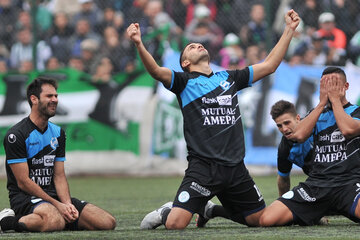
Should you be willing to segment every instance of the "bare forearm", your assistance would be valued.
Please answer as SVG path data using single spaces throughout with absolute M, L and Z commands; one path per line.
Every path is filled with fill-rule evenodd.
M 287 26 L 284 31 L 280 39 L 273 49 L 271 51 L 264 61 L 264 62 L 257 64 L 253 65 L 254 71 L 254 76 L 253 83 L 272 73 L 277 69 L 285 55 L 294 32 L 289 26 Z
M 360 134 L 360 121 L 354 119 L 344 111 L 343 106 L 340 100 L 338 101 L 334 101 L 332 102 L 332 106 L 337 125 L 339 128 L 341 132 L 345 137 L 350 138 L 356 136 Z
M 312 131 L 315 126 L 317 121 L 325 106 L 324 104 L 319 103 L 311 112 L 309 115 L 302 120 L 300 122 L 295 128 L 292 135 L 290 137 L 291 140 L 298 142 L 303 142 L 311 135 Z
M 279 196 L 283 196 L 282 195 L 290 190 L 290 178 L 288 177 L 282 177 L 278 175 L 277 179 L 277 183 L 278 187 Z
M 139 54 L 140 57 L 146 69 L 153 78 L 163 83 L 167 87 L 169 87 L 171 82 L 171 70 L 163 67 L 161 67 L 157 64 L 155 60 L 151 55 L 146 49 L 142 42 L 139 43 L 135 45 Z
M 63 176 L 54 176 L 54 182 L 57 194 L 59 198 L 62 203 L 71 203 L 71 198 L 68 183 L 66 178 L 64 174 Z

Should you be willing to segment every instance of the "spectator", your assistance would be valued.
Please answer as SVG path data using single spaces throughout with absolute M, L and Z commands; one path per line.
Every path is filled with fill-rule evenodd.
M 186 20 L 187 18 L 183 16 L 187 16 L 189 7 L 192 2 L 192 0 L 171 0 L 166 2 L 165 4 L 166 12 L 170 14 L 171 18 L 175 21 L 176 25 L 180 27 L 183 31 L 185 28 L 186 24 Z
M 331 6 L 331 11 L 334 15 L 336 20 L 336 27 L 342 30 L 346 35 L 347 39 L 350 39 L 356 31 L 356 26 L 353 22 L 351 18 L 351 15 L 349 7 L 345 0 L 334 0 L 332 5 Z
M 299 14 L 304 23 L 304 24 L 306 28 L 308 27 L 314 30 L 312 31 L 315 31 L 317 29 L 318 25 L 318 19 L 321 12 L 321 8 L 317 0 L 306 0 L 303 2 L 302 0 L 301 3 L 299 6 Z
M 217 12 L 215 22 L 220 26 L 224 33 L 225 34 L 238 32 L 237 27 L 235 24 L 238 20 L 238 16 L 234 18 L 234 10 L 233 6 L 234 4 L 234 0 L 218 0 L 220 1 L 216 1 L 218 11 Z
M 94 82 L 99 82 L 106 83 L 112 80 L 113 68 L 113 66 L 111 61 L 109 58 L 103 57 L 100 61 L 98 65 L 96 67 L 96 71 L 93 75 L 92 78 Z
M 224 68 L 228 69 L 230 64 L 232 69 L 241 69 L 245 67 L 246 65 L 246 61 L 244 57 L 244 51 L 240 46 L 240 40 L 238 36 L 237 37 L 234 33 L 230 33 L 225 36 L 223 44 L 223 48 L 219 51 L 220 61 L 220 66 Z
M 267 24 L 265 20 L 265 10 L 263 5 L 261 4 L 255 4 L 251 6 L 250 16 L 250 20 L 247 25 L 243 26 L 241 30 L 241 41 L 246 45 L 254 44 L 258 44 L 265 45 L 266 35 Z
M 146 35 L 148 30 L 149 23 L 147 17 L 145 17 L 145 15 L 144 11 L 146 6 L 148 2 L 148 0 L 134 0 L 133 5 L 125 15 L 126 22 L 126 26 L 130 25 L 130 24 L 135 22 L 139 23 L 141 27 L 141 31 L 143 35 Z
M 80 56 L 81 54 L 81 42 L 86 39 L 91 39 L 96 41 L 100 44 L 100 36 L 92 31 L 90 27 L 89 23 L 87 19 L 80 19 L 76 24 L 75 34 L 70 37 L 69 41 L 69 45 L 71 53 L 71 55 Z
M 113 66 L 113 72 L 119 72 L 126 71 L 126 72 L 134 70 L 135 60 L 135 55 L 131 48 L 127 47 L 129 43 L 128 40 L 123 37 L 119 37 L 119 34 L 113 26 L 107 26 L 104 31 L 104 42 L 103 46 L 100 50 L 99 54 L 103 57 L 108 58 L 111 62 Z
M 32 61 L 30 60 L 26 60 L 21 62 L 19 68 L 18 67 L 18 72 L 21 73 L 25 74 L 29 73 L 34 70 L 34 66 Z
M 316 32 L 320 35 L 319 36 L 325 39 L 330 49 L 329 54 L 332 60 L 327 64 L 338 65 L 344 65 L 343 61 L 346 54 L 346 48 L 347 42 L 345 33 L 341 29 L 336 28 L 335 23 L 335 17 L 332 13 L 328 12 L 323 12 L 319 17 L 319 25 L 320 29 Z
M 349 45 L 348 52 L 349 56 L 356 65 L 360 67 L 360 31 L 358 31 L 351 39 L 349 43 Z
M 14 32 L 15 34 L 15 28 L 14 23 L 16 23 L 18 16 L 19 10 L 14 7 L 11 4 L 11 0 L 0 0 L 0 21 L 1 25 L 0 30 L 0 38 L 2 43 L 3 43 L 9 50 L 15 39 Z
M 74 15 L 80 11 L 80 7 L 81 3 L 76 0 L 53 0 L 54 2 L 53 13 L 55 14 L 60 13 L 58 12 L 64 13 L 71 19 Z
M 108 7 L 104 9 L 104 16 L 101 22 L 97 24 L 96 30 L 97 29 L 99 34 L 103 34 L 104 29 L 109 26 L 114 26 L 120 34 L 124 29 L 124 17 L 122 12 L 114 12 L 116 11 L 112 8 Z
M 32 25 L 30 13 L 24 10 L 20 12 L 16 23 L 16 28 L 18 29 L 23 28 L 32 29 Z
M 196 17 L 196 10 L 198 5 L 203 5 L 205 6 L 210 10 L 209 17 L 213 22 L 215 20 L 217 13 L 217 7 L 214 0 L 193 0 L 188 6 L 186 18 L 186 26 L 190 24 Z
M 210 15 L 210 11 L 204 4 L 200 4 L 196 6 L 195 13 L 195 17 L 191 23 L 186 27 L 184 32 L 185 36 L 190 42 L 194 42 L 201 43 L 209 52 L 210 56 L 217 56 L 218 52 L 222 46 L 223 38 L 223 33 L 220 27 L 211 19 Z
M 51 57 L 47 60 L 46 65 L 46 70 L 57 70 L 62 67 L 61 63 L 59 61 L 56 57 Z
M 81 42 L 81 55 L 82 61 L 84 65 L 84 72 L 92 74 L 96 69 L 96 65 L 98 60 L 98 56 L 97 54 L 99 47 L 99 43 L 96 41 L 92 39 L 85 39 L 85 40 Z
M 329 48 L 326 43 L 326 42 L 323 37 L 321 37 L 318 33 L 314 33 L 311 38 L 311 44 L 305 52 L 304 55 L 306 55 L 308 64 L 313 65 L 322 65 L 322 66 L 330 63 L 331 61 L 329 53 Z M 309 58 L 312 54 L 313 56 L 312 60 L 310 63 Z M 310 51 L 310 53 L 308 52 L 306 51 Z
M 69 24 L 68 19 L 65 13 L 61 12 L 55 14 L 54 18 L 54 22 L 53 26 L 48 33 L 47 40 L 52 50 L 53 56 L 57 58 L 58 60 L 64 64 L 66 64 L 70 55 L 70 51 L 69 44 L 70 38 L 74 32 L 74 31 L 73 27 Z
M 77 56 L 73 56 L 71 57 L 70 58 L 68 64 L 69 67 L 78 71 L 83 72 L 84 70 L 84 63 L 82 61 L 81 57 Z
M 102 18 L 103 17 L 101 12 L 93 2 L 93 0 L 78 0 L 78 1 L 80 4 L 80 11 L 73 16 L 72 21 L 71 21 L 73 25 L 77 23 L 80 19 L 87 19 L 89 24 L 92 29 L 95 29 L 96 24 L 99 22 L 101 22 Z
M 290 43 L 286 54 L 286 58 L 287 60 L 291 58 L 295 53 L 301 49 L 304 49 L 308 43 L 310 41 L 308 36 L 305 33 L 304 35 L 305 28 L 304 30 L 304 25 L 303 21 L 300 21 L 300 22 L 294 33 L 293 37 Z
M 19 30 L 17 34 L 18 40 L 15 44 L 12 45 L 10 53 L 10 65 L 12 69 L 16 69 L 20 67 L 22 62 L 29 61 L 31 62 L 33 58 L 32 49 L 32 34 L 30 30 L 26 28 Z M 52 54 L 51 49 L 44 41 L 39 41 L 37 45 L 37 64 L 36 68 L 39 70 L 43 70 L 45 67 L 45 63 Z
M 6 74 L 8 72 L 8 68 L 7 63 L 5 59 L 1 59 L 0 57 L 0 74 L 3 75 L 1 74 Z

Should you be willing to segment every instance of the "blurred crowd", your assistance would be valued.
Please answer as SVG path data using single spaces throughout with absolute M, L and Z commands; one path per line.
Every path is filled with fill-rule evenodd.
M 280 36 L 284 26 L 284 14 L 291 8 L 298 12 L 302 20 L 290 45 L 285 60 L 292 64 L 325 65 L 344 65 L 348 59 L 360 67 L 360 0 L 183 0 L 0 0 L 0 73 L 11 71 L 28 72 L 34 70 L 54 70 L 64 67 L 71 67 L 90 74 L 96 79 L 109 80 L 113 74 L 121 72 L 133 72 L 137 66 L 136 53 L 126 34 L 126 27 L 133 22 L 139 22 L 147 49 L 159 62 L 165 48 L 170 47 L 180 51 L 187 42 L 200 42 L 209 50 L 212 62 L 226 68 L 241 68 L 261 61 Z M 33 3 L 37 5 L 37 12 L 34 11 Z M 36 52 L 36 61 L 32 58 Z M 35 48 L 33 42 L 38 42 Z

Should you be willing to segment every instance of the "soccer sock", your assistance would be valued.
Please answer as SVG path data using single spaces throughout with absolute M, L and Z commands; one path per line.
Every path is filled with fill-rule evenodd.
M 163 224 L 165 225 L 167 218 L 171 210 L 171 208 L 164 208 L 161 213 L 162 219 L 162 224 Z
M 217 217 L 221 217 L 225 218 L 230 219 L 230 216 L 223 206 L 219 205 L 215 205 L 213 208 L 209 209 L 207 214 L 212 218 Z
M 0 224 L 2 231 L 13 230 L 17 231 L 15 232 L 20 232 L 27 231 L 26 225 L 25 224 L 20 222 L 19 224 L 18 220 L 22 217 L 20 216 L 7 216 L 9 217 L 4 217 L 0 222 Z

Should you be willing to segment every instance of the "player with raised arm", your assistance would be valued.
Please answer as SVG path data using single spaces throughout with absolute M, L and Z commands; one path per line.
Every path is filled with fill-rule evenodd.
M 236 222 L 250 226 L 259 226 L 259 219 L 265 207 L 265 203 L 261 194 L 248 172 L 243 161 L 245 154 L 243 131 L 237 97 L 237 92 L 244 88 L 248 87 L 257 81 L 274 72 L 282 61 L 295 30 L 301 20 L 295 10 L 289 10 L 285 16 L 286 27 L 279 41 L 263 62 L 238 70 L 213 72 L 210 66 L 210 57 L 207 50 L 200 43 L 190 43 L 183 50 L 180 57 L 180 64 L 184 72 L 176 72 L 164 67 L 160 67 L 144 46 L 141 39 L 140 25 L 136 23 L 131 24 L 127 29 L 127 34 L 134 43 L 144 65 L 147 70 L 153 78 L 163 83 L 166 88 L 176 94 L 184 119 L 184 134 L 188 151 L 188 167 L 173 203 L 169 202 L 145 216 L 140 225 L 142 229 L 152 229 L 164 224 L 167 229 L 184 229 L 191 221 L 193 214 L 203 211 L 206 204 L 212 197 L 217 196 L 232 220 Z

